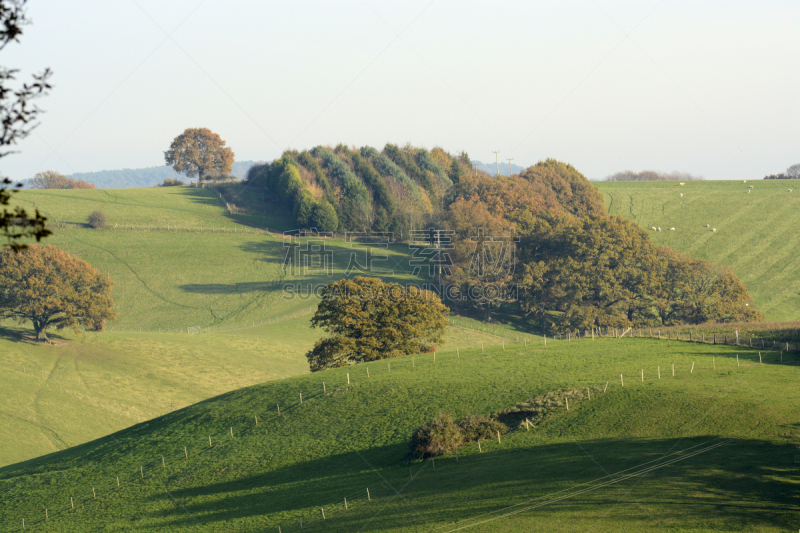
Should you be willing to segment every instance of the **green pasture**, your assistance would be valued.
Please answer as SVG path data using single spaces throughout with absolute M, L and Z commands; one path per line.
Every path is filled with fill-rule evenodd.
M 761 365 L 756 350 L 664 340 L 600 338 L 476 349 L 404 357 L 267 382 L 229 392 L 70 449 L 0 469 L 0 531 L 33 530 L 37 531 L 116 530 L 223 531 L 299 531 L 302 519 L 303 531 L 474 531 L 479 532 L 546 531 L 788 531 L 800 524 L 798 458 L 800 397 L 797 358 L 764 351 Z M 420 462 L 410 454 L 409 439 L 414 428 L 443 410 L 458 416 L 471 412 L 486 414 L 557 389 L 577 389 L 583 396 L 554 411 L 535 428 L 515 427 L 500 439 L 467 444 L 454 454 Z
M 228 214 L 212 190 L 187 187 L 166 187 L 148 189 L 23 191 L 18 196 L 21 206 L 36 206 L 50 217 L 55 234 L 44 241 L 87 261 L 102 272 L 106 272 L 116 284 L 113 293 L 119 318 L 107 327 L 115 331 L 177 331 L 194 326 L 218 330 L 266 321 L 269 317 L 294 315 L 315 305 L 315 298 L 307 298 L 309 285 L 316 286 L 343 277 L 350 265 L 352 274 L 358 274 L 357 264 L 351 263 L 351 253 L 359 265 L 368 267 L 367 249 L 336 239 L 322 240 L 318 253 L 312 249 L 317 243 L 302 238 L 299 243 L 298 258 L 328 257 L 330 268 L 319 267 L 283 268 L 286 251 L 283 237 L 255 230 L 281 223 L 281 215 L 252 217 Z M 394 245 L 390 249 L 372 251 L 372 267 L 388 272 L 380 277 L 403 283 L 418 281 L 409 265 L 408 246 Z M 85 219 L 95 208 L 103 211 L 109 216 L 108 229 L 96 230 L 84 226 Z M 282 290 L 284 283 L 299 283 L 303 289 L 289 295 Z M 257 229 L 247 223 L 258 222 Z
M 691 181 L 682 186 L 677 182 L 596 182 L 611 214 L 627 217 L 649 231 L 654 242 L 714 263 L 729 265 L 748 288 L 758 307 L 770 321 L 797 320 L 800 316 L 800 233 L 800 191 L 797 180 L 716 181 Z M 662 232 L 652 231 L 651 227 L 661 227 Z
M 246 326 L 216 333 L 191 335 L 148 332 L 115 332 L 51 335 L 54 345 L 42 345 L 29 339 L 30 332 L 23 328 L 11 327 L 0 328 L 0 388 L 3 400 L 0 409 L 0 467 L 78 445 L 228 391 L 264 382 L 309 373 L 304 355 L 324 332 L 310 328 L 310 311 L 303 316 L 273 319 L 270 324 Z M 501 336 L 464 327 L 450 327 L 439 350 L 446 352 L 460 348 L 501 345 L 505 340 Z

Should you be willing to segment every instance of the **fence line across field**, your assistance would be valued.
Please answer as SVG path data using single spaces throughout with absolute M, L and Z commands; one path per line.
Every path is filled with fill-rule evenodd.
M 117 474 L 108 479 L 92 482 L 88 479 L 84 488 L 68 490 L 71 494 L 64 493 L 63 500 L 53 506 L 52 501 L 44 510 L 44 517 L 35 518 L 27 517 L 21 519 L 32 525 L 55 519 L 60 515 L 73 511 L 75 506 L 97 504 L 97 500 L 103 499 L 104 493 L 119 489 L 126 484 L 157 479 L 157 474 L 166 473 L 176 465 L 187 465 L 187 461 L 199 459 L 218 448 L 242 442 L 244 438 L 254 435 L 259 424 L 258 413 L 254 414 L 249 407 L 242 407 L 229 415 L 225 423 L 208 435 L 208 443 L 183 443 L 170 452 L 160 454 L 148 461 L 134 461 L 138 467 L 132 472 Z M 308 513 L 297 515 L 298 525 L 286 527 L 279 525 L 284 531 L 298 530 L 319 521 L 333 519 L 349 511 L 349 506 L 356 504 L 366 504 L 372 500 L 368 486 L 361 488 L 354 488 L 347 494 L 329 498 L 324 508 L 319 506 L 320 514 L 309 517 Z M 288 416 L 312 402 L 348 389 L 350 385 L 350 372 L 346 379 L 341 376 L 342 382 L 328 393 L 324 382 L 320 390 L 307 394 L 305 399 L 294 397 L 286 402 L 282 411 L 279 404 L 276 410 L 261 413 L 261 424 L 276 422 L 283 417 Z M 404 474 L 388 482 L 390 486 L 410 483 L 417 480 L 420 473 L 430 464 L 431 472 L 435 472 L 435 463 L 433 459 L 423 462 L 416 474 L 411 472 L 410 479 Z M 412 358 L 412 365 L 395 366 L 395 372 L 399 370 L 416 371 Z M 694 361 L 686 374 L 693 375 L 695 366 Z M 362 377 L 367 383 L 374 382 L 368 374 Z M 596 387 L 605 393 L 610 383 L 606 382 L 605 387 Z M 390 494 L 394 492 L 382 483 L 378 483 Z M 435 367 L 435 352 L 429 366 Z M 645 381 L 644 369 L 641 369 L 641 381 Z M 605 336 L 602 331 L 592 331 L 599 336 Z M 484 453 L 478 440 L 477 445 L 480 453 Z M 440 460 L 454 458 L 449 456 L 440 456 Z M 625 385 L 620 374 L 620 388 Z M 492 444 L 492 440 L 484 440 L 485 445 Z M 498 434 L 498 447 L 503 446 Z M 759 363 L 763 364 L 761 353 L 759 353 Z M 587 387 L 588 401 L 592 401 Z M 237 419 L 238 423 L 230 421 L 231 417 Z M 712 358 L 713 371 L 717 370 Z M 657 380 L 661 379 L 660 366 Z M 526 422 L 525 428 L 528 432 L 530 427 Z M 565 410 L 569 409 L 565 398 Z M 460 463 L 458 456 L 453 462 Z M 392 372 L 387 368 L 387 377 Z M 329 516 L 324 515 L 326 508 Z M 131 463 L 124 468 L 131 468 Z

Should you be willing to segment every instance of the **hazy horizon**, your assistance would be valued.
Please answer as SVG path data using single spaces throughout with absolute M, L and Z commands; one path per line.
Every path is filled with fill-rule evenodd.
M 19 82 L 48 66 L 54 70 L 52 94 L 37 103 L 44 111 L 39 128 L 16 147 L 20 153 L 3 158 L 2 174 L 20 180 L 47 169 L 67 174 L 164 165 L 163 154 L 173 138 L 188 127 L 208 127 L 224 138 L 240 160 L 272 160 L 285 149 L 340 143 L 381 147 L 387 142 L 467 151 L 472 159 L 492 163 L 496 149 L 502 162 L 526 167 L 550 156 L 570 163 L 593 181 L 622 170 L 682 171 L 712 179 L 758 179 L 800 162 L 800 75 L 795 67 L 800 56 L 800 5 L 786 1 L 752 4 L 720 2 L 581 2 L 553 4 L 450 2 L 362 3 L 269 3 L 197 1 L 107 3 L 96 0 L 66 4 L 49 0 L 30 0 L 28 10 L 31 21 L 19 43 L 5 48 L 3 66 L 20 69 Z

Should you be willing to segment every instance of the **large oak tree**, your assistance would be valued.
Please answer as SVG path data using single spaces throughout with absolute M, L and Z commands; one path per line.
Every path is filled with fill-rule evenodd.
M 191 178 L 196 177 L 201 181 L 208 179 L 215 179 L 230 174 L 234 157 L 233 151 L 226 146 L 226 142 L 217 134 L 206 128 L 188 128 L 180 135 L 174 139 L 169 148 L 165 153 L 165 162 L 177 172 L 184 173 Z
M 111 293 L 113 282 L 86 262 L 73 257 L 53 246 L 32 245 L 26 249 L 16 252 L 7 248 L 0 251 L 0 318 L 11 318 L 23 323 L 27 321 L 32 322 L 38 341 L 47 341 L 46 330 L 71 328 L 77 332 L 80 326 L 89 331 L 103 331 L 106 320 L 117 318 Z
M 449 310 L 434 293 L 412 286 L 406 287 L 393 283 L 385 283 L 376 278 L 357 277 L 333 282 L 322 290 L 322 299 L 312 320 L 312 327 L 320 327 L 332 335 L 316 342 L 314 348 L 306 354 L 312 371 L 316 371 L 356 363 L 395 357 L 428 351 L 442 341 Z

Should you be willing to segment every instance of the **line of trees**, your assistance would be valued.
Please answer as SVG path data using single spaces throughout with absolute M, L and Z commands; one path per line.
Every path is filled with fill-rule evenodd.
M 322 231 L 358 231 L 370 228 L 379 231 L 390 231 L 399 237 L 406 234 L 412 229 L 419 229 L 445 208 L 447 193 L 452 189 L 454 181 L 471 171 L 469 158 L 464 152 L 455 158 L 440 148 L 428 150 L 407 145 L 403 147 L 388 143 L 381 152 L 370 146 L 356 148 L 340 144 L 333 148 L 318 146 L 309 151 L 287 151 L 278 159 L 269 164 L 256 165 L 247 176 L 251 183 L 265 187 L 280 203 L 292 211 L 299 228 L 315 227 Z M 319 216 L 314 216 L 315 209 L 321 215 L 324 211 L 326 224 Z
M 764 179 L 800 179 L 800 163 L 789 166 L 784 173 L 769 175 L 765 176 Z
M 30 181 L 30 188 L 35 189 L 95 189 L 96 186 L 83 180 L 78 180 L 70 178 L 52 170 L 37 173 Z
M 701 176 L 692 174 L 685 172 L 674 171 L 668 173 L 651 170 L 646 170 L 639 172 L 635 172 L 630 170 L 626 170 L 615 173 L 604 178 L 604 181 L 693 181 L 704 180 L 705 178 Z

